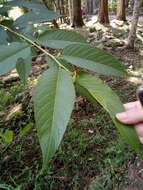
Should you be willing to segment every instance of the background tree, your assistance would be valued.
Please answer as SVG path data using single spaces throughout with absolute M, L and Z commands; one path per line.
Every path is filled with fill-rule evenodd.
M 73 18 L 73 7 L 72 0 L 68 0 L 68 13 L 70 21 L 70 24 L 72 24 Z
M 109 24 L 109 20 L 108 9 L 108 0 L 100 0 L 100 5 L 98 17 L 98 22 L 102 24 Z
M 93 14 L 93 0 L 87 0 L 87 10 L 88 14 Z
M 87 13 L 90 14 L 96 14 L 99 7 L 100 0 L 95 0 L 97 1 L 93 0 L 86 0 Z
M 125 12 L 126 8 L 126 0 L 117 0 L 117 20 L 126 21 L 126 16 Z
M 141 5 L 142 5 L 142 0 L 135 0 L 134 5 L 133 16 L 132 20 L 131 27 L 129 34 L 127 45 L 127 48 L 133 49 L 135 44 L 136 34 L 137 26 L 139 18 Z
M 84 24 L 82 17 L 81 2 L 81 0 L 73 0 L 73 19 L 72 26 L 75 27 L 82 27 Z

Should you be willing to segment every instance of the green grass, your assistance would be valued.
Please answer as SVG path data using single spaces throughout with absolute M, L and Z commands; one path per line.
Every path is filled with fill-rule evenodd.
M 18 94 L 24 90 L 24 85 L 23 85 L 19 83 L 20 84 L 18 84 L 7 89 L 3 88 L 3 85 L 0 86 L 0 112 L 2 112 L 6 111 L 7 107 L 13 103 L 16 96 Z M 1 80 L 0 83 L 1 84 L 2 84 Z
M 108 115 L 98 104 L 94 106 L 90 105 L 90 112 L 94 112 L 95 116 L 86 115 L 79 118 L 79 119 L 75 117 L 76 113 L 74 113 L 68 127 L 61 145 L 59 149 L 49 165 L 49 167 L 45 174 L 39 178 L 37 178 L 38 172 L 41 166 L 42 159 L 39 144 L 34 127 L 29 131 L 27 136 L 20 137 L 19 133 L 21 128 L 32 122 L 34 124 L 32 113 L 32 105 L 28 103 L 25 110 L 24 117 L 22 114 L 19 119 L 13 118 L 7 123 L 3 122 L 6 128 L 12 128 L 15 134 L 14 141 L 10 144 L 3 142 L 0 143 L 0 189 L 2 189 L 1 185 L 3 185 L 3 189 L 14 190 L 74 190 L 99 190 L 106 189 L 108 190 L 118 188 L 122 182 L 126 179 L 127 170 L 126 170 L 128 162 L 134 158 L 134 155 L 118 136 L 115 128 L 111 120 Z M 15 96 L 21 92 L 25 88 L 18 84 L 17 85 L 8 89 L 1 88 L 0 93 L 0 99 L 1 111 L 7 113 L 7 109 L 15 103 Z M 80 107 L 80 112 L 84 112 L 84 108 Z M 133 89 L 126 86 L 128 91 Z M 4 125 L 0 125 L 2 129 Z
M 131 158 L 131 154 L 129 152 L 125 154 L 123 153 L 127 152 L 127 147 L 121 143 L 123 141 L 117 143 L 114 128 L 108 117 L 107 113 L 101 113 L 105 116 L 100 118 L 99 114 L 95 119 L 85 119 L 81 120 L 77 125 L 73 119 L 70 123 L 61 147 L 50 164 L 49 168 L 45 175 L 39 179 L 35 180 L 37 174 L 40 167 L 41 163 L 40 149 L 36 137 L 35 133 L 31 132 L 26 138 L 19 139 L 4 151 L 0 156 L 0 160 L 1 166 L 0 171 L 1 181 L 15 187 L 21 185 L 22 189 L 32 189 L 41 190 L 45 189 L 54 190 L 71 189 L 75 190 L 82 189 L 82 187 L 87 187 L 93 180 L 94 177 L 96 186 L 100 183 L 101 189 L 108 187 L 107 189 L 111 189 L 115 186 L 118 186 L 123 179 L 124 179 L 126 167 L 126 162 Z M 103 124 L 106 118 L 106 125 Z M 93 132 L 91 135 L 91 131 Z

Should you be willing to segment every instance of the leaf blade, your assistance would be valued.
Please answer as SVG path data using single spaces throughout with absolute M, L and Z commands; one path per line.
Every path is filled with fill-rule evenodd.
M 65 71 L 63 69 L 55 67 L 52 67 L 52 68 L 44 72 L 41 78 L 38 83 L 34 93 L 34 105 L 35 115 L 37 130 L 41 147 L 43 156 L 43 170 L 46 168 L 49 161 L 52 157 L 57 149 L 61 141 L 64 134 L 73 108 L 75 96 L 75 93 L 73 85 L 71 76 Z M 42 95 L 45 99 L 40 99 L 41 97 Z M 64 108 L 61 112 L 61 107 L 63 107 L 64 105 Z
M 38 40 L 39 40 L 40 43 L 44 46 L 46 46 L 52 48 L 62 49 L 69 45 L 79 43 L 86 43 L 86 41 L 79 33 L 75 32 L 62 29 L 58 29 L 60 30 L 48 30 L 44 32 L 44 33 L 40 35 Z
M 28 1 L 30 0 L 19 0 L 21 1 L 17 0 L 12 0 L 14 1 L 10 1 L 6 3 L 7 5 L 13 7 L 18 7 L 16 6 L 21 7 L 25 7 L 31 10 L 31 9 L 34 10 L 34 11 L 44 9 L 42 8 L 46 9 L 46 7 L 41 3 L 36 0 Z
M 17 59 L 23 57 L 23 59 L 27 58 L 28 54 L 30 57 L 31 51 L 30 46 L 28 44 L 22 43 L 21 43 L 14 42 L 9 45 L 1 45 L 0 48 L 0 75 L 6 74 L 7 73 L 13 69 L 15 68 Z
M 14 134 L 12 130 L 8 130 L 2 134 L 2 136 L 3 140 L 7 143 L 11 143 L 13 140 Z
M 18 59 L 16 64 L 16 68 L 21 80 L 22 80 L 23 83 L 26 84 L 27 80 L 31 70 L 32 65 L 31 64 L 31 57 L 29 57 L 25 59 L 21 58 Z
M 88 98 L 92 98 L 92 100 L 97 101 L 100 103 L 109 114 L 118 130 L 121 135 L 125 140 L 135 151 L 140 152 L 141 148 L 139 140 L 135 131 L 133 127 L 127 126 L 126 126 L 118 121 L 116 119 L 115 115 L 120 112 L 124 111 L 123 105 L 122 104 L 118 97 L 108 86 L 103 83 L 103 81 L 96 77 L 91 75 L 86 74 L 82 74 L 82 75 L 78 77 L 77 81 L 76 81 L 81 93 L 83 94 L 86 93 L 86 95 Z
M 31 11 L 17 18 L 14 23 L 14 26 L 20 28 L 20 29 L 23 28 L 23 29 L 29 24 L 36 24 L 38 23 L 51 21 L 60 17 L 58 14 L 45 8 L 42 12 L 42 15 L 41 13 L 41 9 L 40 11 L 38 10 L 35 12 Z
M 0 44 L 8 44 L 8 41 L 9 37 L 6 31 L 1 27 L 0 28 Z
M 100 49 L 91 47 L 92 46 L 87 45 L 75 44 L 76 45 L 71 45 L 65 48 L 62 53 L 63 59 L 64 59 L 70 63 L 82 68 L 86 69 L 90 71 L 96 72 L 100 74 L 111 75 L 116 76 L 125 77 L 127 73 L 126 72 L 124 67 L 121 63 L 120 61 L 110 54 Z

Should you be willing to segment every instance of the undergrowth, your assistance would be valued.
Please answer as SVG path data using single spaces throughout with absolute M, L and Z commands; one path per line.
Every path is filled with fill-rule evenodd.
M 134 155 L 117 135 L 113 124 L 107 113 L 98 104 L 93 107 L 90 103 L 88 106 L 88 111 L 84 116 L 80 115 L 81 112 L 85 112 L 85 108 L 88 103 L 87 101 L 86 105 L 79 106 L 78 110 L 74 111 L 73 116 L 69 124 L 63 141 L 59 149 L 49 165 L 49 167 L 44 176 L 37 178 L 39 168 L 41 167 L 41 159 L 42 161 L 40 150 L 39 143 L 36 137 L 36 132 L 34 127 L 29 129 L 22 137 L 20 134 L 20 130 L 30 123 L 34 124 L 32 113 L 32 106 L 30 102 L 27 106 L 25 114 L 30 115 L 30 117 L 26 117 L 20 116 L 24 121 L 19 124 L 20 119 L 16 120 L 18 116 L 12 118 L 8 124 L 8 128 L 12 127 L 15 134 L 14 140 L 10 145 L 1 141 L 0 146 L 1 151 L 0 154 L 0 188 L 12 190 L 27 190 L 31 189 L 40 190 L 84 190 L 82 189 L 99 190 L 106 189 L 108 190 L 117 188 L 124 181 L 127 174 L 128 162 L 134 159 Z M 1 106 L 0 111 L 1 115 L 8 112 L 9 108 L 15 104 L 15 97 L 23 91 L 24 87 L 18 84 L 17 84 L 12 87 L 5 89 L 1 86 L 0 95 L 0 104 Z M 134 87 L 125 85 L 123 88 L 127 94 L 133 93 Z M 5 117 L 1 117 L 1 123 L 6 124 L 4 120 Z M 123 95 L 124 102 L 126 98 Z M 113 87 L 117 87 L 113 83 Z M 92 115 L 88 113 L 94 113 Z M 119 94 L 120 90 L 118 90 Z

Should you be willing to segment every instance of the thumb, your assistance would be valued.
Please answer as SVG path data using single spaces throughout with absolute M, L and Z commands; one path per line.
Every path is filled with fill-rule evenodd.
M 116 118 L 121 122 L 125 124 L 136 124 L 143 121 L 143 109 L 141 109 L 143 108 L 139 109 L 135 107 L 134 109 L 131 109 L 121 113 L 116 114 Z

